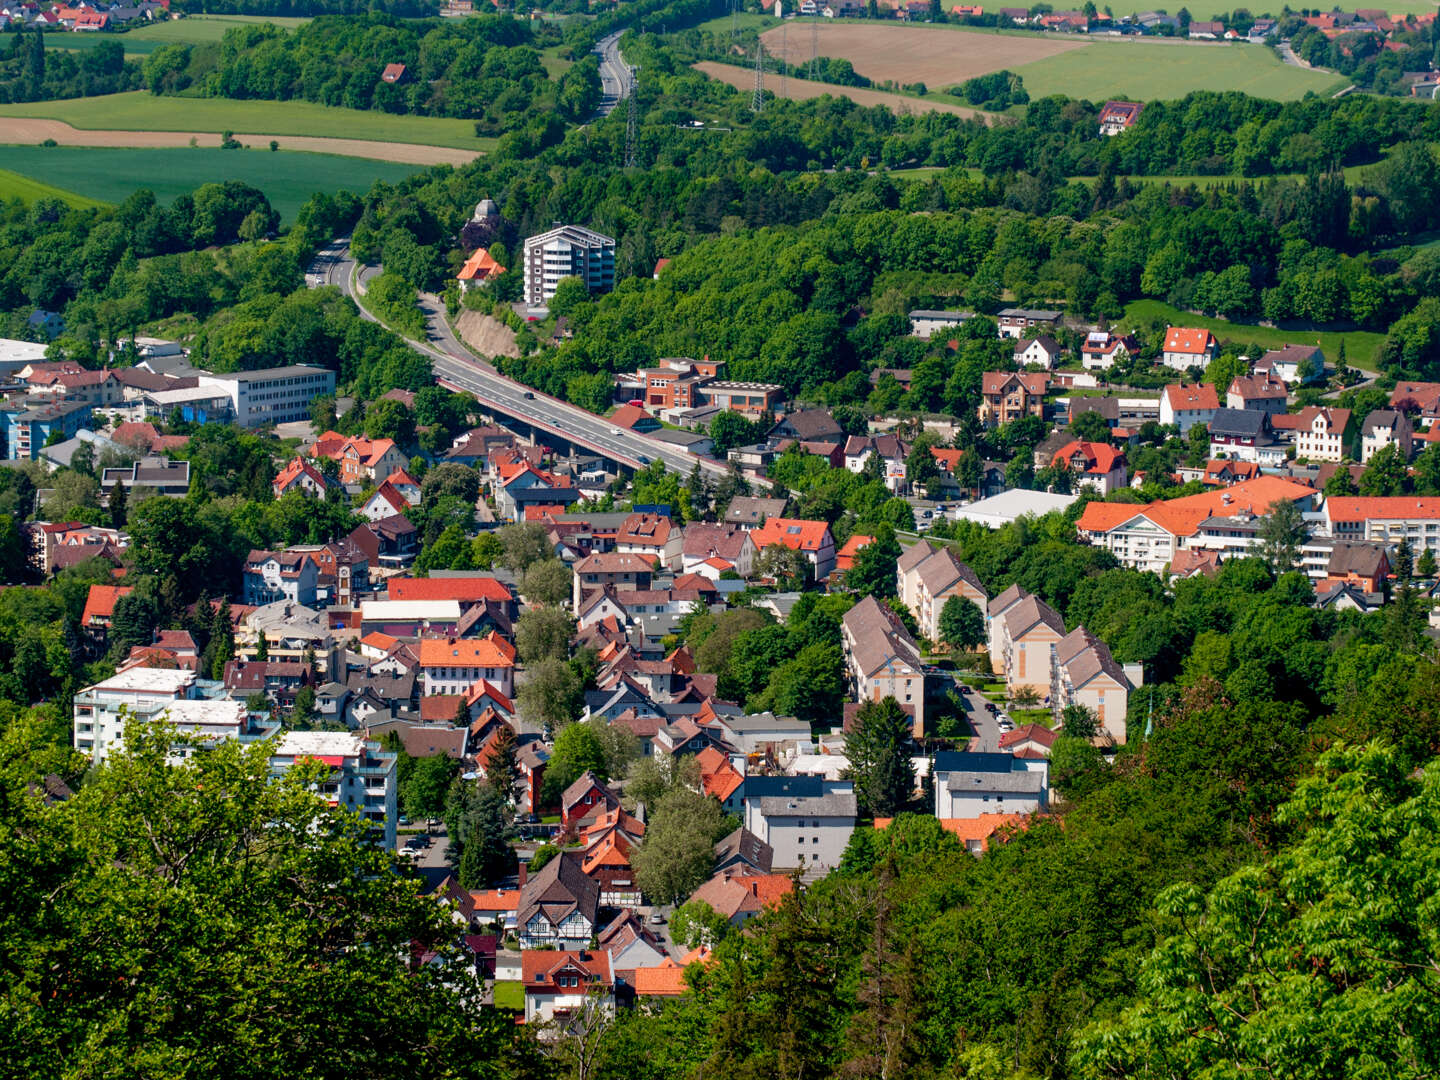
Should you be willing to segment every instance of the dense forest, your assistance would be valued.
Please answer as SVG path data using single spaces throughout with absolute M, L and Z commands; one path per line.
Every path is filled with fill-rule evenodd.
M 542 64 L 538 48 L 561 43 L 559 32 L 501 15 L 415 23 L 384 16 L 320 17 L 290 32 L 268 24 L 248 24 L 229 28 L 219 46 L 169 45 L 154 52 L 144 63 L 145 84 L 155 93 L 188 92 L 235 99 L 302 100 L 357 109 L 476 119 L 479 134 L 499 134 L 521 126 L 533 117 L 555 115 L 560 121 L 579 122 L 591 115 L 599 97 L 598 65 L 587 57 L 552 82 Z M 405 65 L 405 76 L 389 83 L 380 76 L 393 64 Z

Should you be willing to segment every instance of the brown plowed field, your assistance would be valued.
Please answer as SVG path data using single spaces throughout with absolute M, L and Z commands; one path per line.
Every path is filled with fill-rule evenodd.
M 810 60 L 812 30 L 816 36 L 816 50 L 819 56 L 850 60 L 856 72 L 878 83 L 889 79 L 901 85 L 922 82 L 932 90 L 947 88 L 982 74 L 1017 67 L 1090 45 L 1085 40 L 1063 35 L 1013 35 L 949 29 L 944 27 L 841 23 L 772 28 L 761 35 L 766 49 L 773 56 L 781 55 L 782 29 L 785 40 L 784 55 L 796 67 Z
M 806 100 L 824 95 L 844 97 L 864 106 L 885 106 L 898 113 L 916 113 L 928 111 L 938 111 L 970 117 L 985 117 L 982 111 L 951 104 L 886 92 L 790 78 L 787 82 L 786 97 L 795 100 Z M 705 61 L 692 66 L 708 76 L 743 90 L 753 88 L 754 75 L 752 70 L 727 64 Z M 772 72 L 766 75 L 766 88 L 778 96 L 780 92 L 780 77 Z
M 147 148 L 188 146 L 193 138 L 198 146 L 219 147 L 222 136 L 216 133 L 148 131 L 81 130 L 61 121 L 36 118 L 0 117 L 0 144 L 36 144 L 50 138 L 60 145 L 94 147 L 132 147 Z M 236 133 L 235 138 L 250 146 L 265 146 L 273 137 L 282 149 L 341 155 L 421 165 L 447 164 L 462 165 L 478 156 L 472 151 L 416 144 L 319 137 Z

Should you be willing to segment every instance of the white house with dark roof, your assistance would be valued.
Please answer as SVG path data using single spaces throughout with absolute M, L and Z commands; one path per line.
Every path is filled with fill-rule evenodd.
M 1043 757 L 1020 757 L 1007 753 L 992 753 L 941 751 L 933 757 L 933 777 L 935 796 L 935 816 L 940 819 L 974 819 L 986 814 L 1003 813 L 1033 814 L 1048 810 L 1048 760 Z
M 550 945 L 559 949 L 584 948 L 598 928 L 599 885 L 583 872 L 583 855 L 576 850 L 561 853 L 530 877 L 522 887 L 517 914 L 517 931 L 522 949 Z
M 1414 439 L 1413 426 L 1408 416 L 1402 411 L 1391 409 L 1378 409 L 1372 411 L 1363 422 L 1361 432 L 1361 463 L 1368 463 L 1375 453 L 1385 446 L 1395 445 L 1404 461 L 1409 461 L 1413 453 Z

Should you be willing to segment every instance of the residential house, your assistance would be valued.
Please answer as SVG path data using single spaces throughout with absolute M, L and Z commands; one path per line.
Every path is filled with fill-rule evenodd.
M 1219 356 L 1219 343 L 1209 330 L 1200 328 L 1169 327 L 1166 334 L 1161 360 L 1164 366 L 1183 372 L 1193 367 L 1203 368 Z
M 939 310 L 917 309 L 909 312 L 908 317 L 911 324 L 911 336 L 929 340 L 936 332 L 943 333 L 959 327 L 969 318 L 973 317 L 973 313 L 955 310 Z
M 845 434 L 829 412 L 817 409 L 792 412 L 783 417 L 769 432 L 769 438 L 776 441 L 790 439 L 800 442 L 843 442 Z
M 696 523 L 687 526 L 684 531 L 680 568 L 683 573 L 699 573 L 713 580 L 728 569 L 744 580 L 752 575 L 756 548 L 749 531 L 737 525 L 711 525 Z M 724 566 L 714 565 L 718 562 Z
M 1271 374 L 1291 386 L 1312 384 L 1324 380 L 1325 360 L 1322 350 L 1317 346 L 1287 345 L 1280 349 L 1267 351 L 1253 367 L 1254 374 Z
M 989 814 L 1000 813 L 1029 815 L 1048 810 L 1048 761 L 1044 758 L 1023 758 L 1007 753 L 941 751 L 934 755 L 932 769 L 935 798 L 935 816 L 940 819 L 973 819 Z
M 1100 112 L 1098 120 L 1100 135 L 1110 137 L 1120 134 L 1136 123 L 1143 109 L 1142 103 L 1113 100 L 1105 103 Z
M 779 868 L 828 870 L 838 865 L 855 827 L 858 811 L 853 782 L 847 780 L 833 781 L 818 777 L 763 776 L 747 778 L 744 800 L 744 827 L 773 850 L 773 863 Z
M 615 1008 L 615 982 L 609 954 L 605 951 L 583 949 L 584 942 L 576 942 L 576 949 L 548 949 L 524 948 L 521 953 L 521 978 L 525 1000 L 525 1023 L 540 1024 L 566 1020 L 592 1003 L 597 1003 L 603 1013 L 613 1015 Z
M 852 695 L 859 701 L 879 701 L 892 696 L 897 702 L 914 710 L 914 734 L 918 738 L 923 736 L 926 712 L 927 670 L 914 640 L 895 615 L 872 596 L 866 596 L 841 618 L 842 648 Z
M 1139 350 L 1138 343 L 1130 335 L 1119 336 L 1103 331 L 1087 333 L 1086 341 L 1081 351 L 1082 366 L 1088 370 L 1109 370 L 1117 361 L 1137 354 Z
M 1225 28 L 1223 22 L 1208 20 L 1192 20 L 1187 29 L 1187 37 L 1194 39 L 1214 40 L 1225 36 Z
M 599 885 L 583 873 L 583 854 L 577 851 L 562 851 L 526 880 L 522 887 L 517 913 L 517 932 L 522 949 L 532 949 L 542 945 L 550 945 L 559 949 L 583 947 L 598 930 Z
M 580 838 L 583 846 L 582 871 L 600 887 L 600 902 L 603 907 L 631 907 L 639 905 L 644 900 L 636 882 L 630 856 L 640 843 L 646 827 L 638 819 L 617 808 L 596 812 L 589 818 Z
M 392 439 L 369 439 L 362 437 L 346 437 L 332 431 L 326 431 L 306 451 L 311 456 L 328 458 L 338 463 L 341 481 L 346 484 L 361 485 L 378 482 L 397 468 L 404 468 L 408 459 Z
M 279 601 L 285 601 L 311 608 L 316 605 L 319 570 L 315 562 L 305 554 L 289 551 L 272 551 L 252 550 L 248 556 L 242 572 L 242 599 L 245 604 L 257 607 Z
M 740 873 L 736 874 L 722 874 L 712 877 L 693 893 L 688 901 L 706 904 L 735 928 L 742 928 L 750 919 L 777 905 L 795 888 L 792 880 L 788 875 Z M 814 855 L 814 850 L 796 854 Z M 815 860 L 811 858 L 810 865 L 815 865 Z M 814 829 L 811 825 L 810 830 L 813 837 Z
M 813 580 L 820 581 L 828 577 L 834 569 L 836 551 L 833 537 L 826 522 L 783 518 L 768 518 L 761 527 L 752 532 L 751 538 L 758 553 L 762 553 L 766 547 L 777 544 L 801 553 L 813 571 Z
M 743 802 L 743 793 L 745 774 L 735 767 L 727 755 L 711 744 L 695 755 L 700 774 L 701 787 L 704 793 L 715 798 L 726 813 L 734 813 L 739 811 Z
M 1288 393 L 1287 385 L 1280 379 L 1270 374 L 1236 376 L 1227 390 L 1226 403 L 1227 408 L 1258 411 L 1273 415 L 1286 413 Z
M 1016 340 L 1013 357 L 1014 363 L 1020 367 L 1031 365 L 1039 366 L 1048 370 L 1056 366 L 1065 351 L 1053 338 L 1043 334 L 1032 338 L 1021 338 Z
M 573 588 L 572 603 L 578 616 L 582 600 L 591 592 L 605 590 L 620 592 L 650 590 L 654 572 L 653 560 L 639 554 L 610 551 L 590 554 L 573 566 Z
M 620 553 L 640 556 L 660 568 L 676 570 L 680 567 L 683 547 L 683 531 L 679 524 L 663 514 L 636 512 L 626 518 L 616 533 L 615 550 Z
M 712 874 L 719 876 L 727 872 L 769 874 L 773 864 L 773 848 L 743 826 L 736 829 L 714 845 Z
M 1318 406 L 1309 406 L 1297 415 L 1301 425 L 1297 433 L 1296 446 L 1296 458 L 1312 461 L 1338 462 L 1348 456 L 1352 457 L 1353 430 L 1351 424 L 1351 410 Z
M 897 436 L 890 434 L 849 436 L 844 445 L 844 466 L 850 472 L 859 474 L 864 472 L 868 460 L 873 455 L 880 459 L 882 477 L 887 489 L 893 493 L 899 491 L 905 480 L 905 465 L 907 449 Z
M 1023 725 L 1001 734 L 998 741 L 999 750 L 1013 755 L 1025 757 L 1038 756 L 1048 757 L 1059 732 L 1037 723 Z
M 365 556 L 369 566 L 393 570 L 411 564 L 418 550 L 417 530 L 404 514 L 393 514 L 360 526 L 347 535 L 346 540 L 355 545 Z
M 1270 415 L 1259 411 L 1226 408 L 1217 410 L 1208 425 L 1210 453 L 1213 457 L 1228 457 L 1235 460 L 1252 462 L 1262 465 L 1278 465 L 1284 462 L 1286 455 L 1285 447 L 1277 442 L 1272 433 Z
M 1052 310 L 1030 309 L 1009 307 L 1001 310 L 996 317 L 1000 337 L 1018 339 L 1026 336 L 1026 331 L 1035 329 L 1046 330 L 1058 329 L 1061 324 L 1061 312 Z
M 1382 447 L 1393 445 L 1399 451 L 1402 461 L 1408 462 L 1412 456 L 1414 443 L 1414 431 L 1410 419 L 1404 412 L 1393 409 L 1379 409 L 1371 411 L 1361 426 L 1361 463 L 1367 463 Z
M 1030 415 L 1044 418 L 1044 396 L 1048 389 L 1049 375 L 1042 373 L 985 372 L 982 381 L 982 400 L 978 408 L 978 414 L 981 421 L 990 427 L 1007 424 L 1023 416 Z
M 323 497 L 336 482 L 328 478 L 316 467 L 298 455 L 288 463 L 277 475 L 272 485 L 273 496 L 278 499 L 292 491 L 297 491 L 313 497 Z
M 456 276 L 462 293 L 473 287 L 487 284 L 506 272 L 505 268 L 491 256 L 487 248 L 482 247 L 475 250 L 466 261 Z
M 1071 475 L 1074 489 L 1089 486 L 1103 496 L 1127 486 L 1126 459 L 1123 452 L 1110 444 L 1075 440 L 1057 450 L 1052 457 L 1052 464 L 1064 467 Z
M 832 580 L 836 578 L 843 580 L 843 575 L 847 573 L 853 569 L 859 552 L 874 542 L 875 537 L 857 533 L 853 533 L 837 552 L 835 569 L 832 575 Z
M 561 796 L 561 819 L 563 826 L 572 827 L 601 810 L 617 810 L 620 805 L 619 800 L 592 771 L 587 770 L 566 789 Z
M 737 525 L 746 529 L 755 529 L 761 527 L 769 518 L 783 516 L 788 500 L 784 498 L 738 496 L 731 500 L 724 517 L 724 525 Z
M 1351 541 L 1335 541 L 1332 546 L 1324 580 L 1317 588 L 1317 592 L 1338 585 L 1356 587 L 1366 594 L 1382 593 L 1389 581 L 1391 570 L 1386 544 Z
M 482 681 L 492 685 L 508 698 L 514 697 L 515 647 L 493 632 L 479 639 L 458 639 L 451 637 L 422 637 L 419 642 L 419 670 L 423 695 L 465 693 Z
M 113 617 L 116 605 L 121 598 L 133 592 L 133 588 L 124 586 L 90 585 L 82 615 L 81 626 L 84 631 L 103 643 Z
M 99 479 L 101 491 L 108 495 L 117 484 L 130 491 L 138 489 L 173 498 L 182 498 L 188 493 L 190 484 L 190 462 L 154 456 L 147 456 L 124 467 L 104 468 Z
M 402 576 L 391 577 L 386 582 L 386 595 L 391 601 L 406 602 L 455 601 L 465 613 L 480 605 L 491 604 L 512 618 L 518 614 L 517 601 L 509 586 L 494 577 L 482 574 L 457 573 L 453 576 L 440 572 L 435 576 L 421 578 Z

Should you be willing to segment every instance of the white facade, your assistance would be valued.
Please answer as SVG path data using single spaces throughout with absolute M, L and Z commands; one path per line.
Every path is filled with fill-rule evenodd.
M 199 388 L 228 396 L 235 421 L 241 428 L 309 419 L 311 401 L 316 397 L 335 393 L 335 372 L 328 369 L 302 365 L 295 366 L 215 375 L 201 375 L 198 380 Z
M 397 821 L 397 755 L 381 750 L 379 745 L 351 732 L 291 731 L 285 733 L 270 760 L 272 775 L 281 776 L 298 761 L 313 759 L 332 767 L 331 775 L 317 784 L 317 792 L 333 805 L 346 807 L 382 829 L 384 846 L 393 849 L 395 845 Z
M 609 237 L 579 226 L 563 226 L 525 240 L 523 266 L 525 278 L 525 301 L 532 306 L 542 306 L 552 299 L 559 281 L 567 277 L 581 278 L 593 294 L 613 289 L 615 277 L 615 240 Z
M 934 764 L 935 816 L 940 819 L 974 819 L 986 814 L 1001 813 L 1034 814 L 1048 809 L 1048 759 L 1015 758 L 1008 754 L 943 752 L 936 755 Z
M 1344 458 L 1344 439 L 1345 429 L 1335 423 L 1328 410 L 1322 409 L 1316 412 L 1309 427 L 1297 431 L 1296 456 L 1312 461 L 1339 462 Z
M 195 671 L 137 667 L 121 672 L 107 680 L 81 690 L 74 698 L 73 711 L 74 740 L 76 748 L 97 764 L 102 763 L 113 749 L 123 743 L 126 718 L 149 722 L 164 719 L 200 743 L 241 736 L 248 729 L 244 703 L 223 699 L 200 699 Z M 174 762 L 188 755 L 182 749 L 171 756 Z
M 821 781 L 822 794 L 798 794 L 765 796 L 745 799 L 744 826 L 772 848 L 774 868 L 830 869 L 838 865 L 854 829 L 858 811 L 852 781 Z

